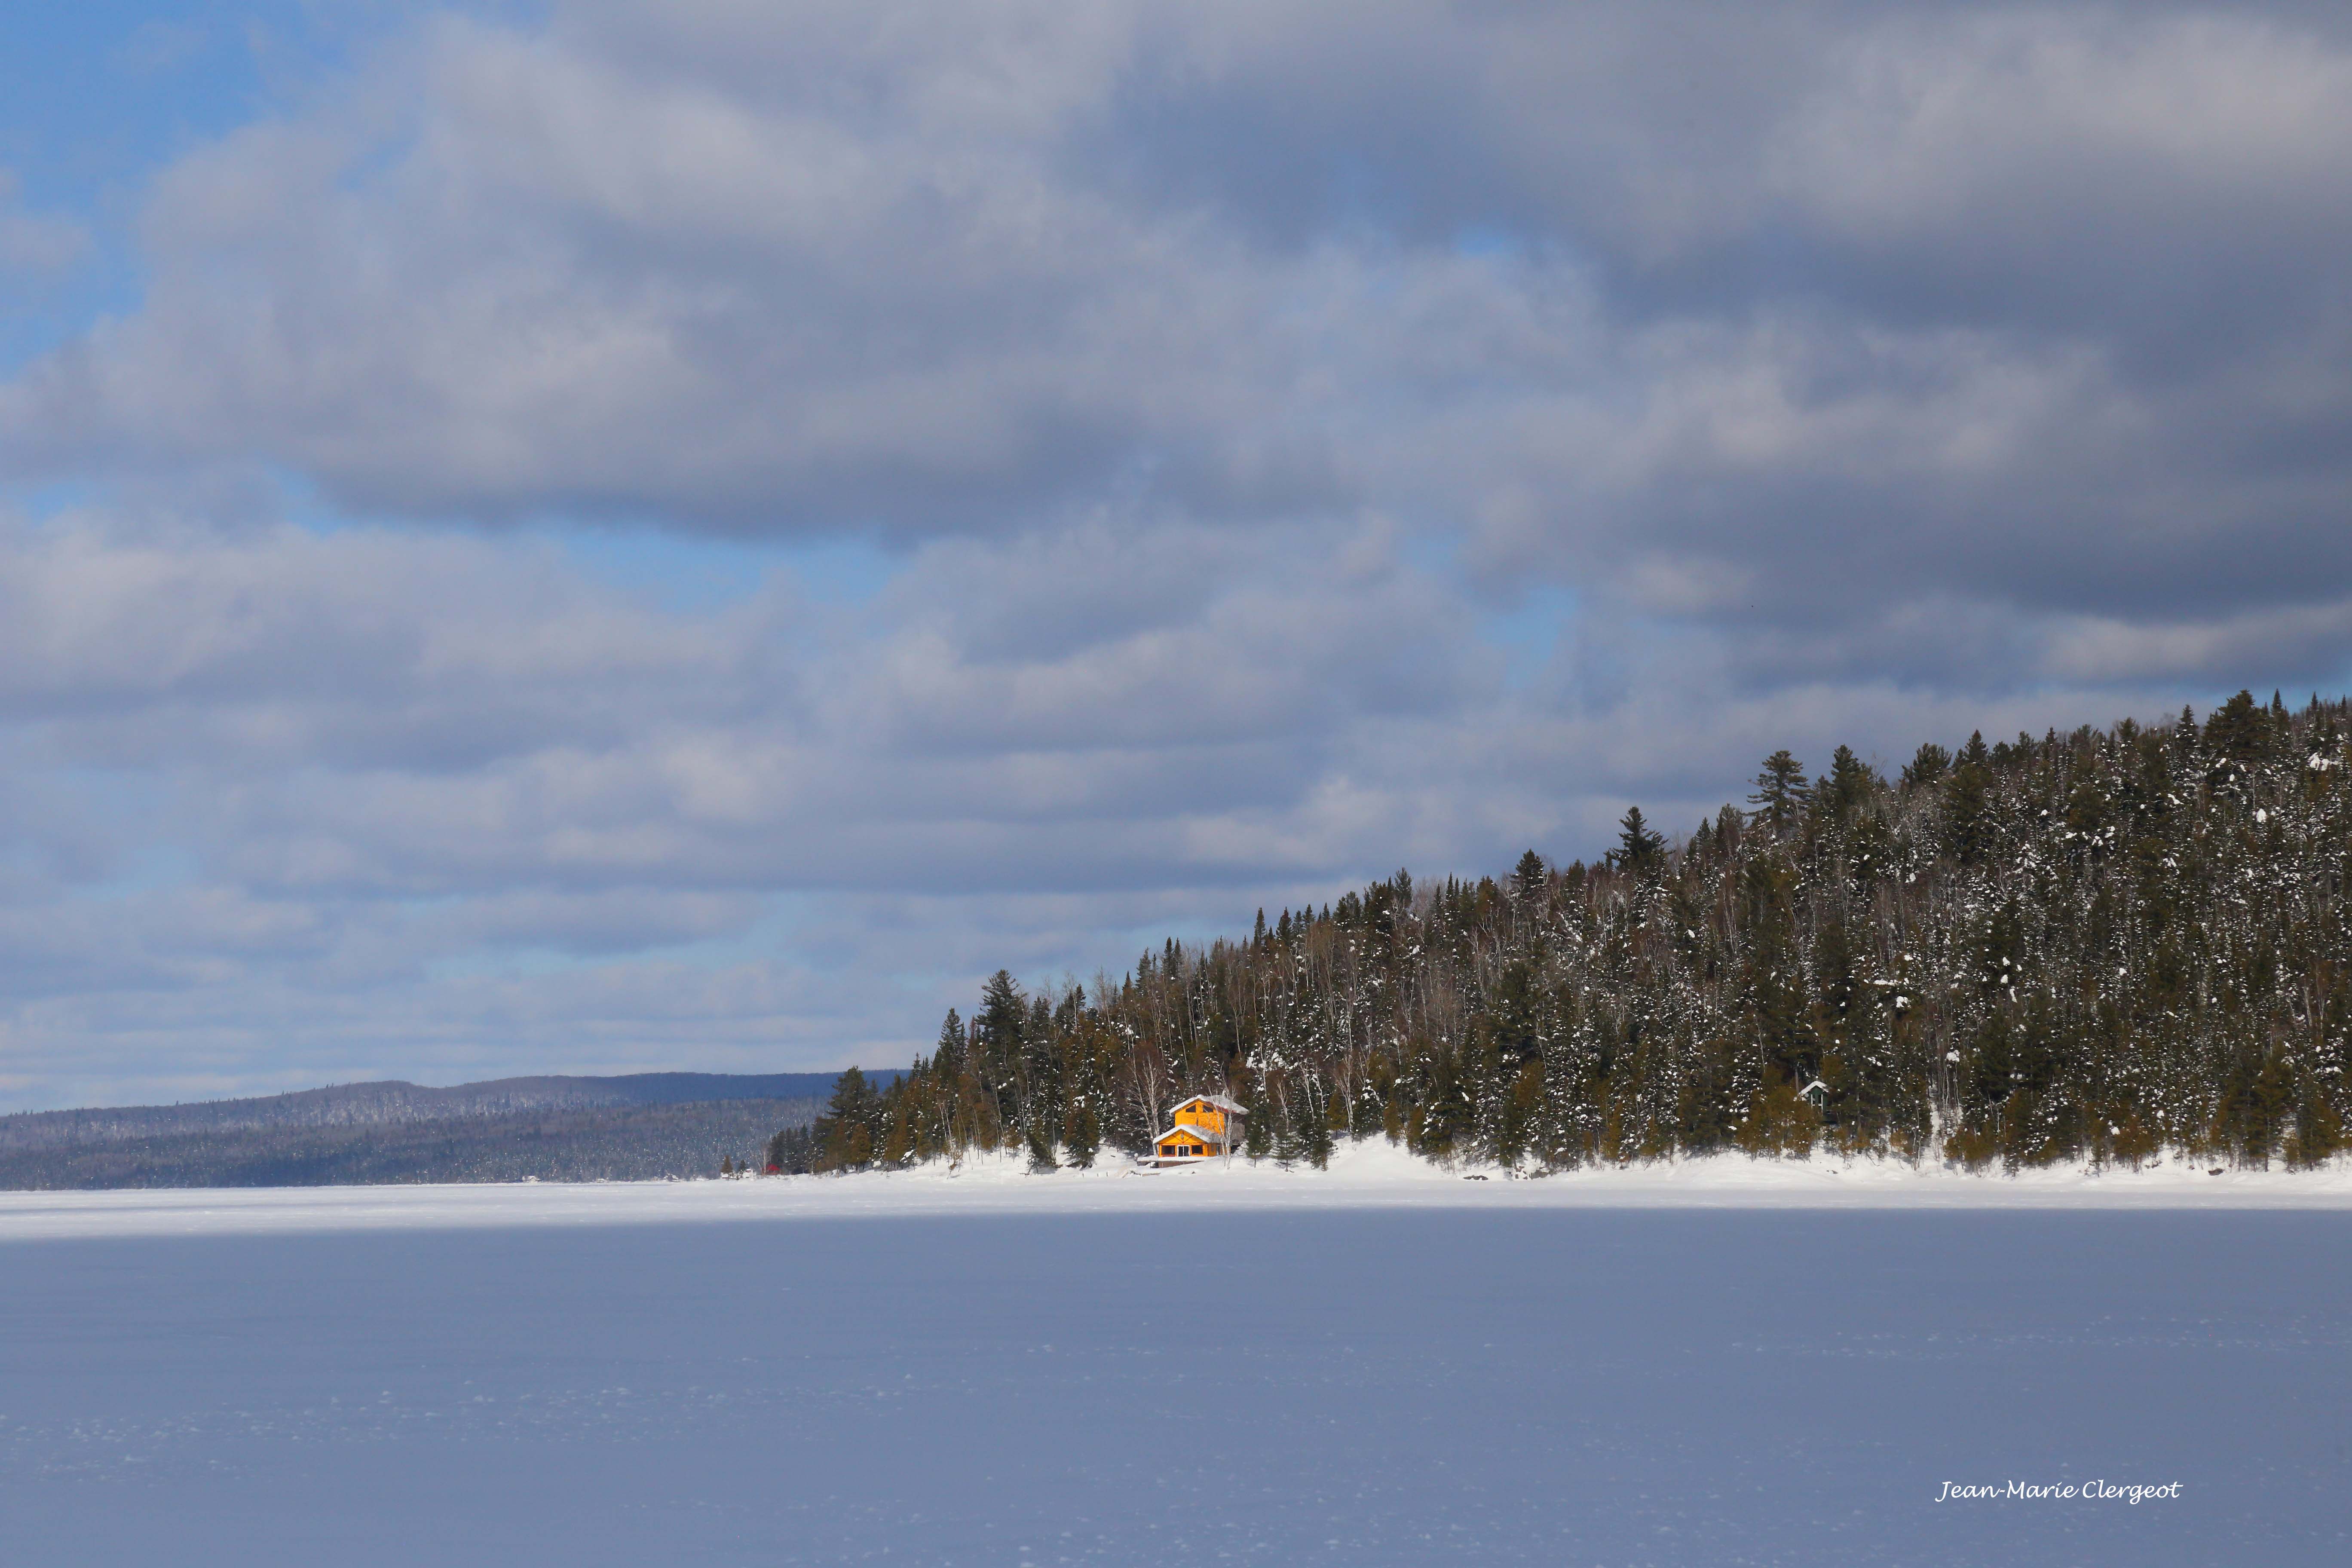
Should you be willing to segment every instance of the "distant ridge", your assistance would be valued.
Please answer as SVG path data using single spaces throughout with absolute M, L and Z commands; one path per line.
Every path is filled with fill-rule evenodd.
M 812 1121 L 836 1079 L 834 1073 L 736 1074 L 660 1072 L 626 1075 L 520 1077 L 439 1088 L 396 1080 L 332 1086 L 271 1096 L 169 1105 L 78 1109 L 0 1115 L 0 1188 L 233 1186 L 465 1181 L 646 1179 L 716 1173 L 724 1159 L 751 1159 L 778 1128 Z M 903 1076 L 899 1068 L 867 1075 L 884 1084 Z
M 541 1076 L 510 1078 L 436 1089 L 397 1079 L 341 1085 L 269 1096 L 166 1105 L 76 1109 L 0 1115 L 0 1152 L 198 1132 L 221 1132 L 289 1127 L 354 1127 L 449 1121 L 539 1111 L 749 1100 L 822 1098 L 830 1093 L 836 1076 L 831 1073 L 738 1074 L 660 1072 L 614 1076 Z M 901 1076 L 900 1069 L 884 1069 L 866 1075 L 880 1084 Z

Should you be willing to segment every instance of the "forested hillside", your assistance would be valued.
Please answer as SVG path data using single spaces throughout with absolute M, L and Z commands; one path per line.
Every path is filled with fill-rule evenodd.
M 817 1099 L 753 1099 L 666 1103 L 564 1107 L 455 1118 L 361 1124 L 330 1123 L 179 1133 L 0 1151 L 0 1189 L 240 1187 L 436 1183 L 646 1181 L 720 1174 L 729 1164 L 748 1163 L 776 1127 L 805 1125 L 824 1103 Z
M 173 1105 L 32 1112 L 0 1117 L 0 1189 L 287 1185 L 425 1182 L 646 1180 L 718 1173 L 724 1165 L 748 1161 L 778 1125 L 803 1125 L 816 1114 L 826 1080 L 822 1075 L 649 1073 L 612 1077 L 532 1077 L 435 1089 L 400 1081 L 362 1083 L 258 1098 Z
M 1337 1139 L 1387 1134 L 1432 1157 L 1475 1156 L 1532 1169 L 1725 1150 L 1790 1155 L 1820 1148 L 2016 1166 L 2074 1158 L 2137 1163 L 2168 1150 L 2249 1163 L 2320 1161 L 2342 1144 L 2352 995 L 2352 814 L 2347 703 L 2313 701 L 2299 713 L 2242 693 L 2206 719 L 1943 748 L 1928 744 L 1889 779 L 1842 746 L 1818 781 L 1786 751 L 1767 759 L 1748 797 L 1670 843 L 1633 808 L 1602 863 L 1549 866 L 1531 850 L 1507 878 L 1419 883 L 1402 871 L 1324 908 L 1281 911 L 1245 938 L 1147 953 L 1123 979 L 1029 996 L 1000 972 L 969 1023 L 950 1013 L 934 1054 L 886 1090 L 845 1079 L 827 1118 L 771 1147 L 777 1163 L 824 1170 L 1025 1144 L 1035 1162 L 1092 1163 L 1102 1147 L 1140 1152 L 1178 1099 L 1213 1089 L 1248 1106 L 1249 1153 L 1321 1162 Z

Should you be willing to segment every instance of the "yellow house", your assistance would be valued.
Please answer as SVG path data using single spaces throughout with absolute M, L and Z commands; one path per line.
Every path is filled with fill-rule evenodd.
M 1247 1113 L 1237 1102 L 1222 1096 L 1202 1094 L 1179 1104 L 1171 1113 L 1172 1127 L 1155 1139 L 1152 1162 L 1156 1165 L 1173 1165 L 1227 1154 L 1235 1133 L 1234 1121 Z

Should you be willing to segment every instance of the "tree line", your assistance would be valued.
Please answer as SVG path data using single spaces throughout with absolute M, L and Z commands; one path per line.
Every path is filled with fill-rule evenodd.
M 1038 1168 L 1146 1152 L 1170 1108 L 1194 1092 L 1228 1093 L 1247 1107 L 1247 1154 L 1322 1163 L 1339 1139 L 1387 1136 L 1432 1159 L 1474 1158 L 1531 1170 L 1733 1150 L 1789 1156 L 1821 1149 L 2015 1168 L 2074 1159 L 2137 1164 L 2171 1152 L 2254 1165 L 2316 1163 L 2343 1147 L 2352 1027 L 2352 710 L 2315 697 L 2300 711 L 2242 692 L 2206 717 L 1922 748 L 1892 779 L 1841 746 L 1817 779 L 1787 750 L 1765 759 L 1748 795 L 1673 842 L 1633 807 L 1604 858 L 1554 866 L 1530 849 L 1507 877 L 1419 883 L 1406 872 L 1201 947 L 1169 942 L 1118 980 L 1029 992 L 998 972 L 969 1020 L 950 1010 L 933 1051 L 884 1089 L 845 1073 L 824 1116 L 771 1145 L 771 1164 L 808 1172 L 900 1165 L 983 1149 L 1024 1148 Z

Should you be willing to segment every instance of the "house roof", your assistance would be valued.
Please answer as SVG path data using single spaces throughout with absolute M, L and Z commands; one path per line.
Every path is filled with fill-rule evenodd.
M 1202 1129 L 1190 1127 L 1172 1128 L 1157 1136 L 1154 1141 L 1155 1144 L 1171 1141 L 1191 1142 L 1199 1142 L 1220 1146 L 1225 1140 L 1220 1135 Z
M 1172 1114 L 1194 1104 L 1205 1104 L 1231 1114 L 1246 1116 L 1247 1110 L 1236 1101 L 1221 1095 L 1207 1094 L 1192 1096 L 1173 1108 Z

